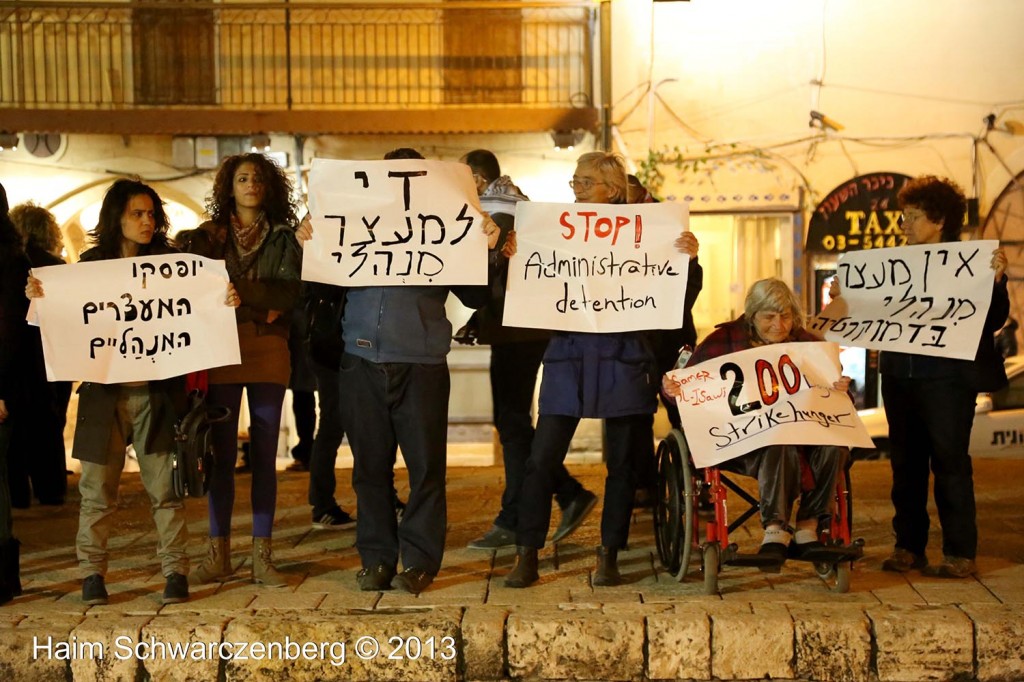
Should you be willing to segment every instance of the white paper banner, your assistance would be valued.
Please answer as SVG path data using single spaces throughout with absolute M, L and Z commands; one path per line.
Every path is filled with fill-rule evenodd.
M 302 280 L 350 286 L 429 285 L 479 285 L 487 283 L 487 239 L 484 233 L 478 197 L 469 167 L 462 163 L 421 160 L 349 161 L 314 159 L 309 176 L 310 210 L 314 232 L 313 238 L 304 245 Z
M 156 256 L 124 258 L 36 268 L 32 274 L 42 282 L 45 297 L 34 300 L 41 332 L 48 379 L 115 383 L 163 379 L 203 369 L 240 363 L 240 359 L 234 309 L 225 305 L 228 277 L 224 262 L 188 254 L 171 254 Z
M 517 253 L 510 261 L 503 322 L 506 326 L 587 332 L 615 332 L 654 329 L 677 329 L 682 327 L 689 257 L 676 249 L 674 242 L 688 225 L 687 205 L 672 203 L 616 205 L 610 204 L 560 204 L 519 201 L 516 213 Z
M 681 395 L 677 400 L 682 422 L 695 465 L 701 467 L 712 466 L 769 445 L 832 445 L 871 448 L 873 444 L 848 395 L 834 390 L 832 386 L 840 377 L 839 348 L 835 343 L 807 342 L 768 345 L 721 356 L 694 366 L 672 371 L 668 376 L 681 384 Z
M 922 245 L 843 253 L 839 258 L 837 273 L 842 294 L 811 321 L 811 330 L 843 345 L 970 360 L 974 359 L 991 301 L 993 284 L 992 253 L 999 246 L 996 240 L 975 241 Z

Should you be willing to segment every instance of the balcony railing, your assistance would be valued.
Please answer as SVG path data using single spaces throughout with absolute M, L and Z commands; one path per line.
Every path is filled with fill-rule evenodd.
M 596 17 L 593 2 L 377 2 L 222 2 L 172 0 L 165 2 L 20 2 L 0 7 L 0 109 L 132 110 L 177 108 L 289 111 L 442 108 L 449 106 L 590 107 L 592 98 L 592 56 Z

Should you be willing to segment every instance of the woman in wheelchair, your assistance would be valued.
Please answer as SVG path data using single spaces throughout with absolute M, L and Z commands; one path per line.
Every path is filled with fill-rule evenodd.
M 830 505 L 837 476 L 841 475 L 848 458 L 846 447 L 779 445 L 763 448 L 720 464 L 719 468 L 757 478 L 760 516 L 764 533 L 757 564 L 767 569 L 780 567 L 788 557 L 816 561 L 829 553 L 818 540 L 818 525 L 830 517 Z M 787 342 L 808 342 L 821 340 L 804 328 L 804 313 L 795 295 L 782 280 L 770 278 L 754 282 L 746 296 L 744 314 L 738 319 L 720 324 L 695 350 L 687 364 L 692 366 L 719 356 L 764 345 Z M 679 395 L 680 387 L 665 374 L 662 381 L 663 393 L 674 398 Z M 815 481 L 809 490 L 802 490 L 802 460 L 807 463 Z M 851 379 L 843 375 L 834 385 L 835 390 L 847 392 Z M 800 502 L 794 530 L 789 525 L 793 507 L 798 498 Z

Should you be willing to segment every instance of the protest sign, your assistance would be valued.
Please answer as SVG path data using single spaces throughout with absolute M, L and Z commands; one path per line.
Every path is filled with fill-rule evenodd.
M 310 172 L 309 191 L 313 238 L 304 245 L 302 280 L 350 286 L 429 285 L 479 285 L 487 283 L 487 239 L 484 232 L 478 197 L 469 167 L 460 163 L 421 160 L 353 161 L 314 159 Z
M 839 258 L 837 272 L 842 294 L 812 320 L 809 329 L 843 345 L 970 360 L 974 359 L 991 301 L 993 282 L 991 254 L 999 246 L 995 239 L 910 246 L 844 253 Z
M 616 332 L 655 329 L 677 329 L 682 327 L 689 257 L 673 245 L 688 224 L 687 206 L 673 203 L 617 205 L 613 204 L 560 204 L 519 201 L 516 212 L 517 254 L 510 259 L 503 323 L 507 326 L 586 332 Z
M 839 349 L 835 343 L 808 342 L 771 344 L 721 356 L 694 366 L 672 371 L 667 375 L 681 386 L 677 404 L 694 463 L 698 467 L 712 466 L 770 445 L 830 445 L 871 448 L 873 444 L 849 396 L 831 388 L 840 376 Z
M 48 379 L 115 383 L 163 379 L 202 369 L 240 363 L 235 310 L 225 304 L 228 278 L 224 262 L 185 253 L 87 262 L 33 269 L 33 275 L 41 281 L 45 296 L 34 300 L 40 328 Z

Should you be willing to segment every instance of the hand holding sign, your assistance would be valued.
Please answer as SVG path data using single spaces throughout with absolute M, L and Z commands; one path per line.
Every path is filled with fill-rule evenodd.
M 838 343 L 881 350 L 891 350 L 950 358 L 971 359 L 975 356 L 992 297 L 992 269 L 1005 268 L 1005 257 L 994 240 L 929 244 L 847 253 L 840 256 L 836 281 L 832 286 L 834 301 L 814 318 L 809 328 Z M 989 259 L 984 258 L 989 252 L 995 254 Z
M 415 159 L 380 161 L 343 161 L 315 159 L 310 172 L 310 219 L 301 224 L 296 236 L 303 242 L 303 280 L 350 286 L 435 285 L 485 284 L 487 280 L 487 244 L 498 237 L 497 225 L 491 228 L 481 212 L 469 169 L 465 164 Z
M 711 466 L 769 445 L 778 444 L 872 447 L 872 443 L 848 395 L 831 387 L 843 385 L 839 372 L 838 348 L 835 344 L 820 342 L 771 344 L 720 356 L 695 366 L 672 371 L 666 376 L 665 385 L 676 383 L 677 405 L 697 467 Z

